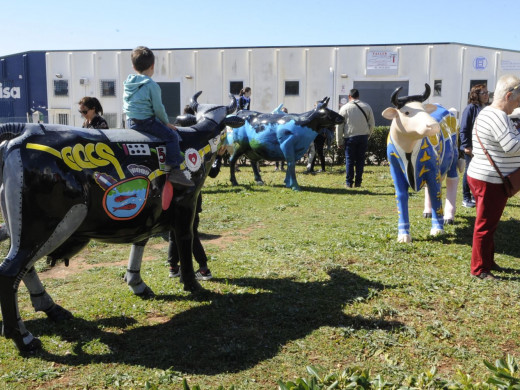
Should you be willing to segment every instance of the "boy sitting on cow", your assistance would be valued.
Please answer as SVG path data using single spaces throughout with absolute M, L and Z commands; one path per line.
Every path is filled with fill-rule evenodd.
M 148 133 L 165 141 L 166 145 L 166 171 L 170 171 L 167 179 L 175 185 L 186 187 L 193 187 L 194 183 L 185 176 L 179 167 L 184 160 L 179 149 L 180 137 L 175 126 L 169 122 L 161 97 L 161 90 L 158 84 L 153 80 L 155 58 L 153 52 L 146 47 L 140 46 L 132 51 L 131 58 L 133 67 L 137 74 L 130 74 L 124 83 L 123 110 L 127 117 L 128 128 Z

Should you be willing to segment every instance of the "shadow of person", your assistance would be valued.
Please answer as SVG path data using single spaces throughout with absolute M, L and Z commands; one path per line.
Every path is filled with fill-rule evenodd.
M 63 326 L 53 329 L 47 324 L 37 332 L 48 334 L 54 332 L 74 343 L 74 355 L 60 356 L 44 351 L 38 354 L 40 358 L 69 365 L 78 365 L 95 363 L 113 363 L 137 365 L 157 369 L 171 369 L 189 374 L 212 375 L 245 370 L 277 355 L 288 342 L 304 338 L 322 326 L 345 327 L 356 329 L 384 329 L 391 331 L 404 327 L 400 322 L 387 321 L 381 318 L 366 318 L 344 314 L 344 306 L 361 299 L 369 299 L 388 286 L 365 279 L 344 269 L 333 269 L 328 272 L 330 278 L 324 281 L 302 282 L 289 279 L 262 279 L 256 278 L 216 279 L 217 283 L 236 285 L 238 292 L 223 294 L 210 293 L 206 301 L 198 300 L 201 304 L 172 317 L 163 323 L 146 326 L 132 326 L 128 329 L 122 328 L 116 332 L 107 332 L 102 325 L 104 320 L 91 322 L 78 319 L 71 320 L 73 332 Z M 81 347 L 89 340 L 95 340 L 106 345 L 106 353 L 90 353 Z M 121 326 L 127 324 L 120 317 L 111 321 Z M 173 296 L 164 296 L 165 300 L 173 300 Z M 30 324 L 36 331 L 36 324 Z

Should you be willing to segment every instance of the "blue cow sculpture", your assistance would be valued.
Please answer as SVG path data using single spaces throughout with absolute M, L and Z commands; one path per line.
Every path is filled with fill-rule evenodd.
M 426 186 L 431 207 L 432 226 L 429 234 L 436 235 L 444 233 L 444 225 L 441 188 L 442 179 L 447 175 L 452 178 L 457 176 L 456 120 L 445 108 L 431 104 L 422 104 L 430 95 L 430 86 L 425 83 L 425 92 L 421 95 L 398 97 L 401 88 L 396 89 L 392 95 L 391 100 L 394 106 L 384 110 L 382 114 L 386 119 L 392 120 L 387 145 L 387 156 L 396 193 L 396 197 L 399 216 L 398 229 L 398 242 L 411 242 L 408 208 L 408 187 L 417 192 Z M 442 130 L 439 122 L 444 123 Z M 451 134 L 454 128 L 455 137 Z
M 295 170 L 295 164 L 304 154 L 321 129 L 325 127 L 335 126 L 343 122 L 344 118 L 336 112 L 326 107 L 331 98 L 323 98 L 313 110 L 300 114 L 287 114 L 282 112 L 266 113 L 245 110 L 239 111 L 237 115 L 245 120 L 244 126 L 233 129 L 232 133 L 228 133 L 227 143 L 234 145 L 234 151 L 230 159 L 230 180 L 233 185 L 238 185 L 235 174 L 235 166 L 238 159 L 245 154 L 252 162 L 255 181 L 259 184 L 263 184 L 256 162 L 261 160 L 274 161 L 287 161 L 287 167 L 285 181 L 285 186 L 294 190 L 300 189 L 296 179 Z
M 191 127 L 179 127 L 185 160 L 181 167 L 196 185 L 192 188 L 174 188 L 171 197 L 166 196 L 168 184 L 164 170 L 165 148 L 163 141 L 150 135 L 132 130 L 100 130 L 75 128 L 67 126 L 35 124 L 0 124 L 0 200 L 7 233 L 11 239 L 9 252 L 0 266 L 0 303 L 5 337 L 13 339 L 20 352 L 30 352 L 41 348 L 41 342 L 26 329 L 19 313 L 17 291 L 22 280 L 30 292 L 32 305 L 36 311 L 44 311 L 50 319 L 56 321 L 70 318 L 72 314 L 54 302 L 43 286 L 34 268 L 34 262 L 47 255 L 52 261 L 63 259 L 66 263 L 92 239 L 110 243 L 142 243 L 150 236 L 173 230 L 179 251 L 184 288 L 187 292 L 203 289 L 195 278 L 192 261 L 192 229 L 198 196 L 221 143 L 225 126 L 243 126 L 244 120 L 230 114 L 236 110 L 236 99 L 232 96 L 229 106 L 197 103 L 199 92 L 190 101 L 199 121 Z

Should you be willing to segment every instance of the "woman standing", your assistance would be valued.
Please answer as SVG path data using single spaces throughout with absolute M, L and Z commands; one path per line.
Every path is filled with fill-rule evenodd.
M 516 108 L 520 106 L 520 79 L 513 75 L 505 75 L 500 78 L 497 83 L 492 104 L 481 111 L 476 119 L 473 130 L 473 156 L 468 169 L 468 182 L 476 202 L 476 216 L 474 228 L 471 263 L 471 274 L 481 279 L 496 279 L 491 270 L 502 270 L 494 261 L 494 235 L 508 198 L 505 192 L 502 180 L 496 169 L 492 166 L 483 148 L 488 152 L 491 158 L 505 177 L 520 167 L 520 134 L 513 124 L 508 116 Z
M 485 107 L 489 100 L 489 94 L 486 86 L 482 84 L 479 84 L 472 87 L 468 99 L 468 106 L 464 109 L 461 120 L 460 135 L 460 150 L 464 153 L 465 165 L 465 171 L 463 176 L 462 187 L 463 197 L 462 206 L 470 208 L 475 207 L 475 203 L 467 180 L 467 171 L 472 158 L 472 133 L 474 121 L 481 110 Z
M 244 110 L 249 110 L 250 108 L 250 100 L 251 92 L 252 92 L 250 87 L 246 87 L 240 90 L 238 102 L 236 103 L 238 104 L 237 111 Z
M 94 97 L 83 97 L 79 102 L 79 111 L 84 119 L 83 128 L 108 129 L 108 125 L 105 119 L 100 115 L 103 115 L 103 110 L 101 105 L 98 99 Z

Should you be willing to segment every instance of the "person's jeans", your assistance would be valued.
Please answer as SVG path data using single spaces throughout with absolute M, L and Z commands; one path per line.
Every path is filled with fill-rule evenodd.
M 179 143 L 181 140 L 180 135 L 175 131 L 170 129 L 155 117 L 152 117 L 144 120 L 128 119 L 127 122 L 128 127 L 132 129 L 150 134 L 164 141 L 166 148 L 166 156 L 165 163 L 174 169 L 179 168 L 181 164 L 184 160 L 181 154 Z
M 467 178 L 467 173 L 469 165 L 473 157 L 469 154 L 464 154 L 465 164 L 466 164 L 462 182 L 462 188 L 463 200 L 466 201 L 471 201 L 473 197 L 472 194 Z
M 362 135 L 358 136 L 354 136 L 345 138 L 345 153 L 346 175 L 346 183 L 349 187 L 353 185 L 360 186 L 362 182 L 362 178 L 365 162 L 365 157 L 368 146 L 368 135 Z

